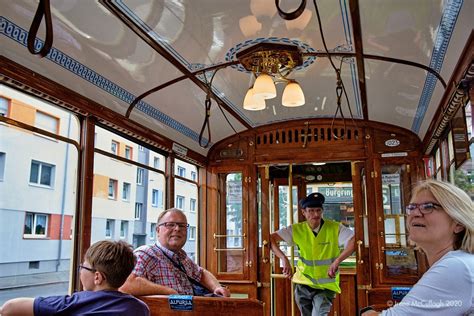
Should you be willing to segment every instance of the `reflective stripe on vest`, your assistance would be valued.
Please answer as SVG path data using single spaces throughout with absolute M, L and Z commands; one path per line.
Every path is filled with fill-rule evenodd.
M 299 258 L 305 265 L 312 266 L 329 265 L 333 263 L 337 257 L 331 258 L 332 259 L 320 260 L 308 260 L 300 256 Z

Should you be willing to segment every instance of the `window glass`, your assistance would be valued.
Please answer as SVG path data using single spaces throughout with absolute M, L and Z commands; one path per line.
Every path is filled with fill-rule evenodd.
M 149 239 L 154 241 L 156 237 L 156 225 L 158 224 L 154 223 L 151 223 L 150 226 Z
M 58 132 L 58 119 L 55 117 L 44 112 L 38 111 L 36 111 L 35 126 L 39 128 L 55 134 Z
M 0 123 L 0 130 L 0 208 L 0 280 L 10 280 L 9 284 L 4 283 L 0 294 L 0 307 L 7 299 L 19 296 L 27 296 L 31 297 L 55 295 L 64 295 L 68 293 L 73 242 L 74 217 L 76 213 L 78 152 L 75 146 L 61 140 L 54 141 L 38 132 L 34 133 L 16 126 L 11 126 L 7 123 Z M 45 125 L 40 127 L 58 133 L 73 141 L 79 142 L 79 121 L 75 115 L 35 97 L 23 93 L 0 84 L 0 115 L 5 112 L 6 106 L 10 107 L 8 114 L 12 119 L 19 121 L 32 127 L 36 127 L 36 119 L 44 118 Z M 32 281 L 40 279 L 48 286 L 38 285 Z M 56 125 L 55 120 L 48 121 L 48 118 L 56 118 L 61 122 Z M 10 101 L 5 105 L 5 98 Z
M 96 152 L 94 156 L 94 181 L 91 232 L 91 243 L 107 238 L 124 240 L 136 247 L 149 243 L 155 238 L 150 236 L 150 224 L 156 223 L 158 215 L 164 210 L 166 187 L 166 180 L 164 174 L 152 170 L 155 156 L 166 162 L 165 156 L 151 150 L 146 147 L 142 147 L 118 133 L 97 126 L 95 131 L 97 141 L 96 148 L 106 151 L 107 147 L 114 141 L 118 144 L 118 155 L 128 160 L 125 161 L 119 160 Z M 112 190 L 118 186 L 122 198 L 109 198 L 109 194 L 117 194 L 117 189 Z M 150 169 L 138 166 L 138 164 L 151 167 Z
M 33 160 L 31 163 L 30 176 L 30 183 L 35 184 L 47 186 L 52 186 L 54 173 L 53 174 L 54 167 L 53 165 Z
M 114 141 L 112 141 L 111 144 L 111 152 L 116 155 L 118 155 L 118 149 L 119 145 L 118 142 Z
M 188 240 L 183 248 L 188 254 L 193 253 L 198 253 L 198 246 L 196 238 L 190 240 L 190 233 L 197 234 L 198 227 L 198 212 L 197 208 L 198 198 L 198 186 L 191 180 L 189 171 L 197 172 L 197 167 L 194 165 L 178 159 L 175 159 L 175 166 L 179 165 L 181 169 L 181 176 L 186 178 L 186 173 L 190 180 L 175 179 L 174 186 L 175 184 L 175 207 L 180 209 L 185 213 L 189 225 L 195 228 L 195 231 L 188 230 Z M 175 174 L 179 174 L 178 167 L 175 167 Z M 194 204 L 194 211 L 192 211 L 192 204 Z M 195 262 L 199 259 L 195 256 Z
M 405 203 L 404 188 L 410 188 L 409 178 L 407 177 L 406 165 L 384 165 L 382 168 L 382 197 L 384 213 L 384 228 L 385 248 L 384 246 L 386 265 L 386 269 L 385 273 L 390 276 L 409 275 L 417 275 L 418 269 L 414 247 L 413 245 L 409 244 L 407 236 L 406 225 Z
M 130 190 L 131 186 L 130 183 L 128 183 L 124 182 L 123 185 L 122 195 L 122 199 L 125 201 L 129 201 L 130 199 Z
M 130 146 L 126 146 L 125 149 L 125 158 L 130 159 L 132 159 L 132 148 Z
M 136 203 L 135 206 L 135 219 L 140 219 L 142 214 L 143 206 L 143 204 L 141 203 Z
M 184 208 L 185 202 L 185 197 L 183 196 L 178 196 L 180 195 L 176 196 L 176 203 L 175 207 L 181 210 L 185 209 Z
M 234 172 L 232 173 L 225 173 L 219 174 L 219 183 L 225 184 L 225 187 L 220 188 L 225 196 L 220 197 L 224 199 L 219 202 L 220 206 L 218 214 L 218 224 L 217 228 L 219 237 L 216 240 L 218 260 L 218 273 L 244 273 L 245 248 L 244 244 L 243 207 L 243 185 L 242 172 Z
M 0 97 L 0 116 L 7 116 L 8 114 L 8 110 L 9 100 L 3 97 Z
M 138 185 L 142 185 L 143 184 L 144 170 L 143 168 L 137 168 L 137 173 L 136 182 Z
M 473 159 L 474 155 L 474 133 L 473 124 L 474 120 L 473 115 L 473 106 L 469 101 L 465 107 L 466 118 L 467 134 L 467 138 L 469 142 L 469 146 L 470 158 L 468 159 L 455 171 L 453 176 L 455 185 L 459 187 L 469 194 L 472 200 L 474 201 L 474 163 Z

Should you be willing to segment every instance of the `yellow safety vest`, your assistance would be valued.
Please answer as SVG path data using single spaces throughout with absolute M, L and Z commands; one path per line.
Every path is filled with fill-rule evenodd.
M 299 247 L 300 256 L 297 264 L 297 268 L 292 280 L 295 283 L 304 284 L 317 289 L 327 289 L 339 293 L 341 292 L 339 285 L 339 273 L 337 273 L 335 278 L 330 278 L 327 273 L 329 267 L 340 254 L 340 250 L 338 245 L 339 223 L 331 220 L 324 220 L 324 223 L 316 237 L 315 237 L 311 228 L 307 222 L 297 223 L 292 226 L 293 238 L 294 243 Z

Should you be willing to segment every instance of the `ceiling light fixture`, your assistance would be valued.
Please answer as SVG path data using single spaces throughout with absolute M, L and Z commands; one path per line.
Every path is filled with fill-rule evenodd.
M 296 81 L 287 77 L 294 69 L 303 64 L 303 57 L 297 46 L 291 45 L 271 43 L 260 43 L 244 50 L 235 55 L 243 67 L 254 74 L 256 78 L 254 85 L 248 90 L 244 100 L 244 109 L 251 110 L 261 110 L 265 109 L 265 99 L 271 99 L 277 96 L 275 83 L 287 82 L 283 93 L 282 100 L 282 105 L 289 107 L 297 107 L 305 104 L 305 98 L 302 89 Z

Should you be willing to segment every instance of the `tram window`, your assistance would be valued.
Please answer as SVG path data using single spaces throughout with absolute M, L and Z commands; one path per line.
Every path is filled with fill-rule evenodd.
M 13 281 L 0 290 L 0 306 L 17 287 L 32 297 L 43 295 L 63 295 L 68 293 L 73 242 L 70 233 L 76 211 L 78 153 L 76 147 L 68 142 L 47 137 L 38 131 L 32 132 L 37 118 L 44 114 L 45 124 L 51 118 L 49 128 L 41 127 L 41 129 L 49 129 L 55 133 L 64 136 L 71 142 L 79 142 L 80 127 L 78 118 L 71 113 L 30 95 L 25 94 L 0 84 L 0 115 L 6 115 L 15 120 L 23 123 L 31 128 L 12 127 L 6 122 L 0 124 L 0 196 L 0 218 L 4 225 L 0 225 L 0 266 L 0 278 Z M 35 283 L 38 279 L 50 284 L 46 286 Z
M 467 134 L 467 139 L 469 143 L 469 150 L 470 154 L 466 160 L 455 170 L 453 180 L 455 185 L 459 187 L 469 194 L 474 201 L 474 159 L 473 161 L 474 153 L 474 141 L 473 110 L 474 105 L 468 102 L 465 107 L 466 130 Z M 456 137 L 454 137 L 454 141 L 456 142 Z
M 217 268 L 219 273 L 228 273 L 239 274 L 244 272 L 245 250 L 245 238 L 244 240 L 245 229 L 244 225 L 245 223 L 243 209 L 243 176 L 242 172 L 233 172 L 229 173 L 219 173 L 219 192 L 218 207 L 217 236 L 215 246 L 215 250 L 217 254 Z
M 188 253 L 198 253 L 198 221 L 199 215 L 196 208 L 198 204 L 198 187 L 191 177 L 192 173 L 197 173 L 197 166 L 179 159 L 175 159 L 175 167 L 174 174 L 186 179 L 174 179 L 175 197 L 175 207 L 182 210 L 185 214 L 190 227 L 188 231 L 188 240 L 183 249 Z M 195 256 L 194 256 L 195 263 L 199 259 Z
M 409 179 L 406 174 L 406 165 L 384 165 L 382 168 L 382 195 L 384 219 L 385 252 L 386 266 L 387 266 L 386 273 L 392 276 L 403 275 L 417 275 L 418 266 L 413 246 L 408 244 L 405 222 L 404 197 L 404 188 L 409 188 Z
M 164 209 L 165 202 L 163 198 L 166 194 L 166 181 L 164 173 L 153 170 L 156 158 L 161 161 L 166 161 L 165 157 L 161 154 L 144 147 L 140 149 L 138 144 L 116 132 L 96 126 L 96 140 L 95 147 L 101 150 L 96 152 L 94 158 L 94 174 L 91 229 L 91 244 L 105 238 L 124 240 L 136 247 L 149 243 L 153 243 L 156 237 L 155 231 L 150 231 L 151 224 L 156 224 L 158 216 Z M 123 157 L 126 161 L 114 159 L 104 153 L 111 153 L 111 146 L 115 146 L 117 155 Z M 117 198 L 117 184 L 122 195 L 121 198 Z M 139 166 L 138 164 L 150 167 L 148 168 Z

